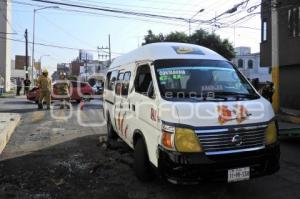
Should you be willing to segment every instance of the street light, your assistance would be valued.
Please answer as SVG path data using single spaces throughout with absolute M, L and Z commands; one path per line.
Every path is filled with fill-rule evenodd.
M 198 14 L 203 12 L 205 9 L 202 9 L 200 10 L 196 13 L 188 20 L 189 26 L 189 36 L 191 36 L 191 22 Z
M 60 7 L 58 6 L 48 6 L 46 7 L 45 7 L 34 9 L 33 18 L 33 29 L 32 44 L 32 79 L 34 75 L 33 71 L 34 69 L 34 49 L 35 45 L 34 47 L 35 43 L 35 16 L 38 11 L 46 9 L 57 9 Z

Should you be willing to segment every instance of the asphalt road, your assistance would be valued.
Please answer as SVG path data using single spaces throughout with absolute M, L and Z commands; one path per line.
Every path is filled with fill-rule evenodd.
M 300 198 L 300 139 L 290 138 L 281 139 L 281 170 L 274 175 L 243 182 L 229 184 L 223 183 L 210 183 L 204 182 L 198 185 L 180 186 L 170 184 L 160 179 L 156 179 L 149 183 L 141 183 L 134 175 L 132 168 L 133 159 L 131 150 L 121 141 L 117 142 L 113 147 L 108 149 L 99 143 L 99 136 L 106 134 L 105 127 L 100 125 L 102 119 L 101 101 L 94 101 L 86 103 L 82 111 L 78 111 L 78 107 L 75 103 L 72 111 L 54 109 L 53 113 L 57 116 L 65 116 L 72 112 L 72 116 L 68 120 L 61 117 L 53 117 L 50 111 L 37 111 L 35 105 L 21 98 L 0 99 L 0 112 L 16 112 L 22 114 L 22 122 L 16 130 L 1 157 L 0 166 L 0 198 L 74 198 L 186 198 L 207 198 L 218 199 L 235 198 L 239 199 L 258 198 L 266 199 L 270 198 L 295 199 Z

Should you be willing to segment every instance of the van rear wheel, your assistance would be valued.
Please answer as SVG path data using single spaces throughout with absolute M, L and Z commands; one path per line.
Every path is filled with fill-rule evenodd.
M 140 139 L 138 139 L 134 149 L 134 170 L 138 179 L 144 182 L 147 182 L 153 179 L 154 177 L 154 176 L 150 163 L 147 151 L 145 142 L 144 141 L 141 137 Z

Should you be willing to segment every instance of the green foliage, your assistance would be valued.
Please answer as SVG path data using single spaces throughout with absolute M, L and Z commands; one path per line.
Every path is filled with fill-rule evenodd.
M 145 43 L 144 41 L 143 45 L 151 43 L 162 42 L 174 42 L 189 43 L 203 46 L 208 48 L 217 52 L 226 58 L 230 60 L 235 57 L 235 54 L 234 49 L 232 45 L 228 40 L 229 39 L 221 39 L 219 35 L 217 35 L 214 33 L 210 33 L 202 29 L 198 30 L 190 36 L 183 32 L 172 32 L 166 35 L 160 34 L 156 35 L 150 30 L 149 29 L 148 34 L 144 37 Z

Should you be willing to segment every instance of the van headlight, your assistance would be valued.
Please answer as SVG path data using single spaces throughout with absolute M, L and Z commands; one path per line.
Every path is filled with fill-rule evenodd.
M 203 150 L 200 143 L 199 139 L 196 135 L 194 131 L 194 130 L 183 128 L 176 128 L 175 139 L 175 146 L 178 152 L 202 152 Z
M 277 140 L 278 135 L 277 134 L 277 129 L 275 121 L 271 121 L 273 122 L 269 123 L 267 128 L 265 132 L 265 136 L 266 140 L 265 139 L 265 144 L 268 145 L 274 144 Z
M 166 148 L 170 150 L 172 150 L 180 152 L 201 152 L 204 150 L 203 149 L 198 138 L 195 133 L 194 130 L 185 128 L 176 128 L 171 126 L 165 125 L 163 125 L 162 132 L 162 145 Z

